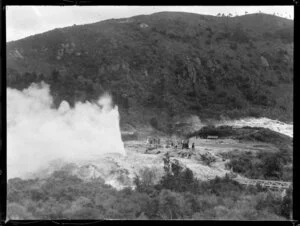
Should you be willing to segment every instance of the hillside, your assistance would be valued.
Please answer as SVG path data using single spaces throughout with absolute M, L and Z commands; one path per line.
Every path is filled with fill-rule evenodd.
M 172 131 L 175 117 L 185 115 L 197 115 L 202 119 L 226 117 L 235 118 L 248 116 L 267 117 L 284 121 L 293 121 L 293 21 L 266 14 L 253 14 L 236 17 L 219 17 L 177 12 L 161 12 L 150 15 L 144 15 L 121 19 L 113 19 L 85 25 L 78 25 L 57 29 L 16 41 L 7 43 L 7 86 L 20 89 L 27 87 L 32 82 L 43 80 L 50 84 L 56 107 L 65 98 L 71 105 L 75 102 L 95 99 L 105 91 L 110 91 L 119 107 L 122 124 L 144 125 L 149 124 L 166 132 Z

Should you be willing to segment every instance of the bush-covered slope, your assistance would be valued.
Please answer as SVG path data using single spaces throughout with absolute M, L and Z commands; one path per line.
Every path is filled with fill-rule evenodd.
M 7 43 L 7 80 L 8 86 L 21 89 L 34 81 L 44 80 L 50 84 L 57 106 L 63 98 L 71 102 L 95 99 L 104 90 L 110 90 L 121 110 L 121 118 L 126 121 L 147 122 L 154 116 L 160 119 L 169 119 L 184 112 L 198 115 L 202 118 L 214 118 L 224 115 L 234 118 L 242 116 L 265 116 L 282 120 L 292 120 L 293 100 L 293 21 L 278 17 L 264 14 L 255 14 L 236 17 L 218 17 L 176 12 L 163 12 L 150 15 L 145 15 L 122 19 L 113 19 L 91 24 L 61 28 L 13 42 Z

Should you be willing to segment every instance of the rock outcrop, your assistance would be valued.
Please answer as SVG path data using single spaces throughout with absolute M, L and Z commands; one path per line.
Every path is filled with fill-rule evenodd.
M 260 57 L 262 66 L 267 68 L 268 66 L 269 68 L 269 64 L 267 60 L 264 56 L 262 56 Z

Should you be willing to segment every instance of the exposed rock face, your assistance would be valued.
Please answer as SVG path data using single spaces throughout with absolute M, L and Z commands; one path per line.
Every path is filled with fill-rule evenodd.
M 141 27 L 139 28 L 148 28 L 149 26 L 149 25 L 145 23 L 141 23 L 139 26 Z
M 187 65 L 188 73 L 190 78 L 194 84 L 196 83 L 197 73 L 196 75 L 196 70 L 193 64 L 189 58 L 187 56 Z
M 16 50 L 9 52 L 8 56 L 14 58 L 20 59 L 24 59 L 24 57 L 20 52 L 18 49 L 14 49 Z
M 262 65 L 262 66 L 267 67 L 269 67 L 269 64 L 267 60 L 264 56 L 262 56 L 260 57 Z
M 17 50 L 16 49 L 15 53 L 17 57 L 23 59 L 24 58 L 21 53 Z
M 144 72 L 144 76 L 147 77 L 148 77 L 148 72 L 145 68 Z
M 197 57 L 195 60 L 195 61 L 200 68 L 202 66 L 202 62 L 201 62 L 200 58 Z
M 291 59 L 290 58 L 286 53 L 283 57 L 284 62 L 286 63 L 290 62 Z

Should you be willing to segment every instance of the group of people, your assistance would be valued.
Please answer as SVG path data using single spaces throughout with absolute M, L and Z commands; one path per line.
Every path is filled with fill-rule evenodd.
M 188 139 L 186 140 L 182 140 L 181 145 L 183 150 L 184 149 L 189 149 L 189 140 Z M 195 145 L 193 141 L 191 148 L 192 148 L 193 151 L 195 149 Z
M 181 149 L 189 149 L 189 140 L 182 140 L 180 144 L 178 141 L 177 145 L 175 142 L 175 145 L 172 141 L 170 145 L 172 146 L 170 147 L 175 147 L 177 149 L 179 145 L 183 148 Z M 193 142 L 191 147 L 193 151 L 195 149 L 195 145 Z
M 160 142 L 160 138 L 147 138 L 147 144 L 158 144 L 159 146 Z
M 183 149 L 188 149 L 190 148 L 189 143 L 189 139 L 185 139 L 180 142 L 176 142 L 170 141 L 172 142 L 167 142 L 167 146 L 175 147 L 176 150 L 177 148 L 180 147 Z M 147 144 L 154 144 L 159 145 L 160 143 L 160 138 L 148 138 L 147 140 Z M 193 149 L 194 151 L 195 147 L 194 141 L 191 146 L 192 151 Z

